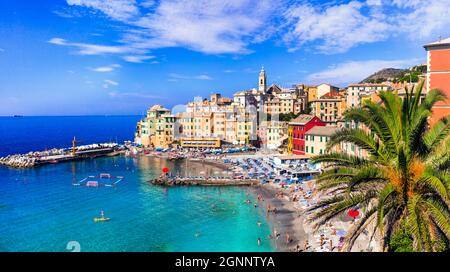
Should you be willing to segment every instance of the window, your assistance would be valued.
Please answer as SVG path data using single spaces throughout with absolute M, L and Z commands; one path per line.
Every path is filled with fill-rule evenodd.
M 311 149 L 311 153 L 314 153 L 314 147 L 312 145 Z
M 306 152 L 308 152 L 308 146 L 306 146 Z

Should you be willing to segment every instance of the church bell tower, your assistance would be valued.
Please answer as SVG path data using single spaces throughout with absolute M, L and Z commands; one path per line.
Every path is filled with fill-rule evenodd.
M 267 89 L 266 79 L 266 74 L 263 66 L 259 74 L 259 86 L 258 90 L 264 93 L 265 93 Z

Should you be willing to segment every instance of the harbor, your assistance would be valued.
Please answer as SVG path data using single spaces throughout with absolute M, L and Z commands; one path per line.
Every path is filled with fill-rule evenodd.
M 114 143 L 99 143 L 86 145 L 76 146 L 77 142 L 76 137 L 72 141 L 72 148 L 59 148 L 61 149 L 54 148 L 49 150 L 29 152 L 25 154 L 15 154 L 0 158 L 0 165 L 4 165 L 8 167 L 17 168 L 32 168 L 32 167 L 50 164 L 55 164 L 63 162 L 106 156 L 115 156 L 121 153 L 125 148 L 125 146 Z

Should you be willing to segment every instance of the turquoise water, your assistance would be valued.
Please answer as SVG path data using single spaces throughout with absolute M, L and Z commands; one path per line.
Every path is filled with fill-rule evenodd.
M 269 243 L 267 236 L 270 232 L 263 211 L 243 203 L 247 197 L 245 188 L 191 187 L 163 188 L 150 185 L 146 181 L 158 175 L 163 167 L 167 166 L 175 172 L 211 171 L 200 165 L 187 165 L 183 162 L 174 163 L 147 157 L 136 159 L 121 157 L 115 157 L 64 163 L 25 170 L 16 170 L 0 167 L 0 251 L 69 251 L 65 248 L 70 241 L 79 242 L 81 251 L 271 251 L 273 247 Z M 72 186 L 72 182 L 79 180 L 89 175 L 97 175 L 104 172 L 127 177 L 115 188 L 93 188 Z M 104 210 L 106 216 L 111 218 L 110 222 L 94 223 L 92 218 L 99 216 L 100 210 Z M 258 248 L 257 241 L 258 236 L 262 239 L 262 245 Z M 262 222 L 261 228 L 257 226 L 257 222 Z

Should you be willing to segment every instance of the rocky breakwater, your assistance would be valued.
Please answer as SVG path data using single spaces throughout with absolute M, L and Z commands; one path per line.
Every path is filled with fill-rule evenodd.
M 149 181 L 151 184 L 161 186 L 254 186 L 260 184 L 259 180 L 251 179 L 235 179 L 229 178 L 225 179 L 209 178 L 196 179 L 188 178 L 175 178 L 159 177 Z
M 26 155 L 8 155 L 10 156 L 0 158 L 0 165 L 3 165 L 16 168 L 29 168 L 35 166 L 37 159 Z

